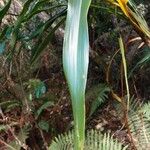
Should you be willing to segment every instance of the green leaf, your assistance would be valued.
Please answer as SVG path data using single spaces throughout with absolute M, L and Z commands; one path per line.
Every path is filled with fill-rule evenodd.
M 23 17 L 27 12 L 28 11 L 31 4 L 32 2 L 33 4 L 34 0 L 27 0 L 24 5 L 23 8 L 22 12 L 21 12 L 20 16 Z M 23 19 L 23 18 L 22 17 L 22 19 Z
M 38 124 L 39 127 L 43 130 L 47 132 L 49 131 L 49 123 L 47 121 L 41 120 Z
M 11 55 L 12 57 L 12 53 L 13 54 L 15 50 L 16 42 L 17 41 L 20 28 L 26 14 L 29 9 L 30 5 L 33 1 L 34 0 L 30 0 L 26 1 L 26 2 L 23 7 L 23 9 L 20 14 L 14 26 L 14 28 L 12 34 L 11 40 L 10 44 L 12 49 L 10 57 Z
M 40 98 L 42 95 L 46 93 L 46 88 L 45 83 L 41 81 L 38 79 L 30 79 L 27 84 L 28 86 L 28 88 L 31 94 L 32 91 L 34 93 L 36 98 Z
M 11 25 L 10 27 L 7 28 L 5 35 L 6 38 L 9 39 L 11 38 L 12 30 L 13 29 Z
M 108 97 L 108 93 L 110 90 L 110 88 L 105 84 L 101 84 L 97 86 L 96 86 L 91 89 L 91 92 L 88 92 L 86 98 L 87 96 L 89 100 L 89 98 L 92 99 L 93 99 L 91 106 L 91 108 L 90 112 L 89 117 L 93 114 L 100 105 L 105 102 Z
M 8 39 L 10 39 L 12 31 L 12 26 L 5 26 L 1 34 L 0 35 L 0 41 L 5 40 L 5 38 Z
M 127 72 L 127 63 L 125 53 L 125 49 L 122 37 L 120 36 L 119 40 L 119 44 L 122 58 L 122 61 L 124 73 L 125 82 L 127 95 L 127 111 L 129 108 L 130 100 L 130 96 L 129 85 L 127 75 L 128 77 Z
M 49 43 L 54 34 L 54 33 L 58 28 L 64 21 L 64 17 L 62 20 L 61 18 L 61 21 L 53 28 L 42 42 L 41 43 L 41 38 L 33 49 L 32 52 L 31 62 L 31 65 L 37 60 L 46 47 Z
M 56 24 L 56 25 L 49 33 L 43 41 L 42 40 L 43 37 L 45 37 L 45 30 L 46 32 L 48 28 L 51 27 L 51 26 L 56 20 L 57 19 L 65 15 L 66 13 L 66 9 L 63 9 L 62 11 L 55 15 L 47 21 L 46 22 L 43 26 L 36 31 L 38 35 L 38 31 L 39 33 L 39 39 L 38 41 L 32 50 L 31 61 L 31 65 L 37 60 L 48 44 L 53 36 L 54 33 L 58 28 L 64 21 L 64 18 Z M 29 40 L 31 38 L 30 36 Z
M 9 8 L 11 4 L 11 0 L 9 0 L 9 1 L 6 5 L 0 12 L 0 22 L 1 22 L 3 18 L 6 14 L 7 13 Z
M 10 127 L 16 126 L 18 123 L 16 122 L 12 122 L 9 124 L 0 124 L 0 132 L 3 131 L 7 131 L 9 128 Z
M 5 48 L 6 44 L 5 46 L 5 41 L 1 43 L 0 44 L 0 55 L 4 52 Z
M 150 102 L 149 102 L 147 103 L 146 103 L 141 107 L 140 112 L 144 114 L 144 118 L 145 116 L 149 122 L 150 120 L 150 110 L 149 112 L 150 108 Z
M 57 6 L 53 6 L 49 8 L 41 9 L 36 8 L 35 10 L 35 8 L 31 11 L 33 12 L 31 12 L 25 17 L 23 21 L 25 22 L 32 18 L 33 16 L 39 13 L 46 11 L 55 10 L 53 9 L 58 8 L 63 6 L 65 5 L 55 5 Z M 37 6 L 36 5 L 36 7 L 37 7 Z
M 132 70 L 131 68 L 130 74 L 129 72 L 128 78 L 130 78 L 135 70 L 136 69 L 141 66 L 147 64 L 145 63 L 150 62 L 150 48 L 148 47 L 147 47 L 143 50 L 147 52 L 144 53 L 144 55 L 141 59 L 141 60 L 137 62 L 137 63 L 133 68 Z
M 19 145 L 18 141 L 14 140 L 9 143 L 9 145 L 8 150 L 12 150 L 12 146 L 13 148 L 13 150 L 19 150 L 23 147 L 20 146 L 23 145 L 25 146 L 26 142 L 26 140 L 29 136 L 29 132 L 30 128 L 26 126 L 20 130 L 17 136 L 17 140 L 18 138 L 20 143 Z
M 42 112 L 42 111 L 48 107 L 52 106 L 54 103 L 52 101 L 48 101 L 46 102 L 42 105 L 40 107 L 37 111 L 37 118 Z
M 1 131 L 5 131 L 9 128 L 7 127 L 9 126 L 1 124 L 0 127 L 0 133 Z
M 89 58 L 89 41 L 88 32 L 87 15 L 91 0 L 86 0 L 86 2 L 83 0 L 69 0 L 68 3 L 68 8 L 66 25 L 64 41 L 63 50 L 63 63 L 65 75 L 68 83 L 71 96 L 75 126 L 75 150 L 82 150 L 84 146 L 85 128 L 85 91 L 87 79 L 87 75 Z
M 5 101 L 0 103 L 0 107 L 1 107 L 7 111 L 7 109 L 11 110 L 8 108 L 14 108 L 16 106 L 20 106 L 21 104 L 19 101 L 15 100 L 7 100 L 9 101 Z
M 0 41 L 2 41 L 5 36 L 6 32 L 7 32 L 8 26 L 5 26 L 1 33 L 0 34 Z
M 36 97 L 36 98 L 40 98 L 44 93 L 45 95 L 46 90 L 46 87 L 44 83 L 42 81 L 41 84 L 40 82 L 38 86 L 37 84 L 37 88 L 36 86 L 34 92 Z

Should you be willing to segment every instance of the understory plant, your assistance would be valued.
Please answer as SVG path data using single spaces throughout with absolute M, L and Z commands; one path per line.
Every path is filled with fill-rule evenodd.
M 74 120 L 74 149 L 77 150 L 83 150 L 84 148 L 85 134 L 85 92 L 87 76 L 88 65 L 89 57 L 89 43 L 88 34 L 87 15 L 91 0 L 86 1 L 82 0 L 69 0 L 68 2 L 68 6 L 66 26 L 64 39 L 63 50 L 63 63 L 65 75 L 68 83 L 71 96 L 73 112 Z M 142 18 L 139 17 L 127 6 L 128 0 L 124 1 L 122 0 L 118 0 L 116 1 L 109 1 L 113 4 L 120 7 L 122 11 L 125 15 L 128 18 L 138 31 L 141 36 L 141 32 L 143 38 L 143 34 L 144 34 L 149 37 L 149 31 L 144 21 L 142 25 L 141 26 Z M 120 37 L 120 44 L 122 55 L 124 68 L 127 91 L 128 99 L 128 105 L 127 109 L 129 109 L 129 90 L 127 78 L 127 68 L 124 51 L 122 39 Z
M 52 1 L 47 2 L 44 0 L 27 0 L 24 4 L 23 8 L 17 19 L 12 26 L 4 28 L 0 34 L 0 54 L 4 53 L 4 57 L 10 62 L 13 61 L 13 57 L 18 56 L 24 48 L 29 51 L 30 55 L 31 68 L 35 62 L 39 57 L 48 44 L 55 32 L 58 28 L 64 22 L 66 14 L 66 8 L 67 8 L 67 16 L 64 40 L 63 47 L 63 63 L 64 71 L 69 87 L 71 98 L 73 111 L 74 123 L 74 130 L 65 135 L 61 135 L 53 141 L 51 147 L 50 145 L 50 150 L 57 150 L 61 149 L 70 150 L 96 149 L 101 150 L 121 150 L 121 149 L 125 150 L 127 146 L 125 147 L 117 141 L 116 142 L 110 134 L 103 134 L 96 131 L 87 131 L 87 134 L 85 134 L 85 94 L 89 61 L 89 45 L 88 24 L 87 19 L 88 11 L 92 0 L 68 0 L 68 2 L 64 1 L 64 3 L 59 2 L 54 5 L 50 2 Z M 150 36 L 149 28 L 141 15 L 139 15 L 134 5 L 131 1 L 125 0 L 108 0 L 112 6 L 110 10 L 106 9 L 112 13 L 117 7 L 122 16 L 126 17 L 134 27 L 137 32 L 143 41 L 148 44 L 148 40 Z M 54 13 L 55 8 L 57 10 L 54 15 L 37 26 L 33 32 L 27 35 L 23 32 L 27 30 L 22 27 L 28 28 L 26 26 L 27 22 L 31 21 L 37 15 L 42 12 L 50 12 Z M 90 115 L 91 116 L 100 105 L 109 96 L 105 93 L 111 91 L 111 88 L 106 86 L 100 86 L 98 92 L 99 96 L 92 104 Z M 30 99 L 32 99 L 32 91 L 38 99 L 41 94 L 47 92 L 43 85 L 37 80 L 29 80 L 29 91 Z M 125 83 L 126 87 L 127 98 L 128 110 L 130 109 L 129 101 L 130 97 L 128 81 L 127 76 L 128 77 L 126 60 L 125 51 L 122 39 L 120 37 L 120 44 L 123 63 Z M 0 11 L 0 23 L 10 7 L 12 0 L 9 0 L 5 7 Z M 39 108 L 37 112 L 37 117 L 41 114 L 44 109 L 54 104 L 48 101 Z M 10 104 L 9 101 L 6 103 L 14 107 L 21 106 L 21 104 L 12 100 Z M 6 39 L 11 49 L 5 52 L 6 43 L 1 41 L 5 41 Z M 95 4 L 90 6 L 92 7 L 105 10 L 105 8 Z M 114 93 L 114 97 L 120 102 L 123 100 Z M 130 119 L 134 119 L 132 124 L 140 121 L 134 117 Z M 142 131 L 142 136 L 146 138 L 148 144 L 147 136 Z M 24 137 L 21 143 L 25 143 L 27 136 Z M 10 33 L 8 39 L 8 30 L 11 29 Z M 37 39 L 34 45 L 33 40 Z M 143 140 L 139 145 L 143 144 Z M 69 5 L 66 7 L 66 2 Z M 21 69 L 20 72 L 24 72 Z M 35 87 L 35 82 L 37 84 Z M 144 131 L 144 128 L 141 129 Z M 33 43 L 30 45 L 29 43 Z M 148 57 L 149 60 L 149 54 Z
M 71 96 L 73 112 L 74 120 L 74 138 L 75 142 L 74 147 L 75 150 L 83 150 L 84 146 L 85 133 L 85 92 L 87 76 L 88 65 L 89 49 L 88 33 L 87 18 L 87 14 L 91 1 L 86 1 L 86 3 L 82 0 L 69 0 L 68 2 L 68 6 L 67 17 L 65 34 L 64 38 L 63 53 L 63 60 L 64 70 L 67 80 L 68 83 Z M 142 18 L 139 17 L 127 6 L 128 0 L 124 1 L 122 0 L 119 0 L 115 1 L 111 1 L 111 3 L 115 4 L 115 5 L 120 7 L 122 11 L 125 15 L 128 18 L 138 31 L 141 36 L 141 32 L 144 39 L 143 34 L 144 34 L 149 37 L 149 31 L 147 27 L 144 23 L 141 25 L 140 23 L 142 22 Z M 120 44 L 123 61 L 127 91 L 128 99 L 128 104 L 127 109 L 129 109 L 129 90 L 127 78 L 127 68 L 122 40 L 120 39 Z
M 89 41 L 88 32 L 87 15 L 91 0 L 87 0 L 85 4 L 85 0 L 69 0 L 68 3 L 68 8 L 66 26 L 64 39 L 63 52 L 63 59 L 64 71 L 66 76 L 70 91 L 72 103 L 73 112 L 74 120 L 74 128 L 75 132 L 74 137 L 75 142 L 74 146 L 75 150 L 83 150 L 84 145 L 85 131 L 85 90 L 86 86 L 87 76 L 89 57 Z
M 124 146 L 119 142 L 118 141 L 113 139 L 113 138 L 110 134 L 103 134 L 95 130 L 90 130 L 92 131 L 88 131 L 86 135 L 86 138 L 84 146 L 84 150 L 127 150 L 127 147 L 129 146 Z M 68 133 L 63 135 L 59 135 L 57 139 L 56 137 L 55 139 L 52 143 L 50 147 L 50 150 L 74 150 L 74 137 L 72 132 L 70 132 Z

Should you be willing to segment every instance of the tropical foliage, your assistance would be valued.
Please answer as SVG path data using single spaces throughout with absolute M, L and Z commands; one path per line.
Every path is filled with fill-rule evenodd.
M 1 132 L 0 145 L 5 148 L 12 149 L 39 149 L 71 149 L 79 150 L 88 149 L 98 149 L 105 150 L 110 149 L 115 150 L 132 148 L 135 149 L 149 149 L 149 132 L 149 102 L 145 100 L 149 98 L 150 93 L 149 80 L 149 75 L 150 71 L 149 66 L 150 54 L 149 3 L 144 1 L 120 0 L 108 0 L 104 1 L 100 0 L 87 1 L 81 0 L 53 0 L 49 1 L 45 0 L 2 0 L 0 3 L 0 89 L 0 130 Z M 122 129 L 130 136 L 127 143 L 115 139 L 112 133 L 118 131 L 107 132 L 108 128 L 106 125 L 105 134 L 95 130 L 89 130 L 89 122 L 95 118 L 98 114 L 100 109 L 104 113 L 105 109 L 113 116 L 112 112 L 114 107 L 116 108 L 115 112 L 120 112 L 121 115 L 116 116 L 122 125 Z M 33 139 L 35 131 L 39 133 Z M 59 133 L 60 135 L 52 141 Z M 106 120 L 106 116 L 101 120 Z

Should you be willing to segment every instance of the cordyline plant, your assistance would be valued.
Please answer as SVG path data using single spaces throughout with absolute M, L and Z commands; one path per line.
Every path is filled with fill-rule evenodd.
M 89 57 L 89 43 L 88 32 L 87 15 L 91 0 L 69 0 L 68 3 L 68 9 L 67 16 L 65 33 L 63 49 L 63 62 L 65 75 L 68 83 L 71 96 L 73 111 L 75 130 L 74 138 L 75 142 L 75 150 L 82 150 L 84 146 L 85 130 L 85 90 L 86 86 L 87 76 Z

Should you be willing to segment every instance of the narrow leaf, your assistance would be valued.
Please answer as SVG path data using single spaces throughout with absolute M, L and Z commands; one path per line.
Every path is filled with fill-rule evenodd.
M 122 58 L 122 60 L 124 72 L 125 81 L 127 94 L 127 110 L 129 110 L 130 96 L 129 87 L 127 75 L 127 66 L 125 54 L 125 50 L 123 41 L 121 36 L 120 35 L 119 42 L 120 47 Z
M 11 2 L 11 0 L 9 0 L 9 1 L 6 5 L 0 12 L 0 22 L 1 22 L 3 18 L 6 14 L 7 13 L 9 8 L 10 8 Z
M 47 36 L 42 42 L 42 43 L 36 46 L 35 47 L 32 51 L 31 64 L 33 64 L 39 57 L 46 47 L 50 41 L 54 34 L 54 33 L 64 21 L 64 17 L 50 32 Z

